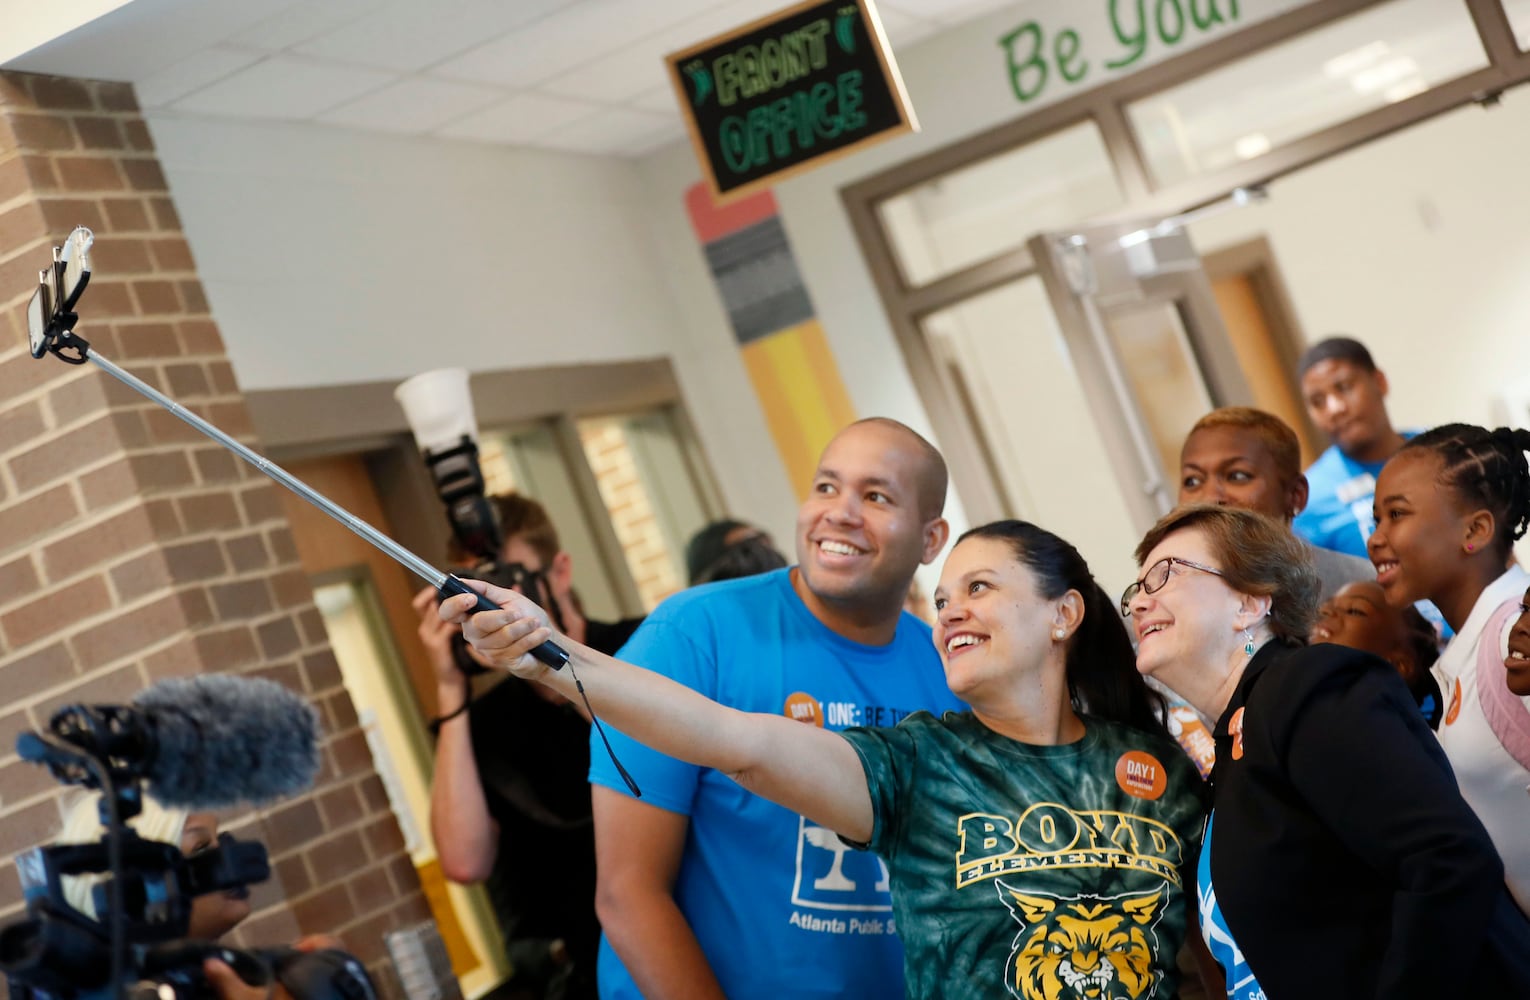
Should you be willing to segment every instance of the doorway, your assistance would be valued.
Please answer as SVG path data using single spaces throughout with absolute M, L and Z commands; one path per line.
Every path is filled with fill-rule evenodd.
M 1227 334 L 1248 382 L 1253 406 L 1278 416 L 1298 434 L 1303 468 L 1316 459 L 1327 444 L 1309 418 L 1301 395 L 1296 365 L 1305 340 L 1269 240 L 1262 235 L 1206 253 L 1203 261 Z
M 963 421 L 987 458 L 1005 507 L 999 515 L 1030 519 L 1074 542 L 1106 585 L 1131 578 L 1135 540 L 1176 501 L 1180 445 L 1194 422 L 1216 406 L 1258 405 L 1270 397 L 1301 418 L 1299 397 L 1286 379 L 1261 367 L 1288 349 L 1272 341 L 1275 325 L 1266 315 L 1250 274 L 1231 270 L 1221 295 L 1183 228 L 1174 221 L 1140 220 L 1037 235 L 1026 242 L 1035 273 L 966 298 L 921 320 L 920 329 L 943 381 L 960 401 Z M 1242 309 L 1230 324 L 1224 317 L 1223 296 Z
M 430 704 L 436 687 L 431 666 L 414 632 L 410 598 L 421 584 L 391 559 L 291 493 L 280 494 L 303 569 L 315 585 L 315 600 L 382 783 L 465 997 L 481 996 L 509 975 L 499 934 L 483 889 L 452 884 L 445 879 L 429 834 L 429 790 L 433 761 L 421 706 Z M 289 472 L 385 534 L 392 534 L 364 461 L 358 454 L 288 463 Z

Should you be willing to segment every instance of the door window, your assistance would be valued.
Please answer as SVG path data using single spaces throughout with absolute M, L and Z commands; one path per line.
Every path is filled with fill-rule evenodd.
M 1020 246 L 1035 231 L 1060 227 L 1118 208 L 1125 201 L 1100 134 L 1093 121 L 1082 121 L 1045 137 L 946 174 L 881 203 L 879 207 L 882 222 L 906 283 L 915 287 Z
M 1345 18 L 1128 105 L 1127 112 L 1150 170 L 1161 187 L 1225 168 L 1331 126 L 1416 95 L 1432 87 L 1489 65 L 1466 5 L 1427 0 L 1394 0 Z

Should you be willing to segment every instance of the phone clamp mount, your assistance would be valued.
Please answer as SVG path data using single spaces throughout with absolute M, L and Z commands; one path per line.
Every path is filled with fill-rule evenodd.
M 88 360 L 89 344 L 73 332 L 79 316 L 73 309 L 89 280 L 89 252 L 94 240 L 93 232 L 82 226 L 72 231 L 62 247 L 53 248 L 53 264 L 39 272 L 39 284 L 26 308 L 30 351 L 33 357 L 39 359 L 49 352 L 68 364 L 81 365 Z

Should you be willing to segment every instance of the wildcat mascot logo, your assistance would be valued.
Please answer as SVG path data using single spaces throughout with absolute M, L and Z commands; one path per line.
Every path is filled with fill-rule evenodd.
M 1007 987 L 1011 994 L 1024 1000 L 1148 1000 L 1155 995 L 1158 979 L 1153 963 L 1159 946 L 1154 929 L 1166 906 L 1167 884 L 1154 891 L 1103 897 L 1088 895 L 1063 897 L 1037 892 L 1022 892 L 1000 881 L 995 882 L 1001 898 L 1021 927 L 1007 970 Z

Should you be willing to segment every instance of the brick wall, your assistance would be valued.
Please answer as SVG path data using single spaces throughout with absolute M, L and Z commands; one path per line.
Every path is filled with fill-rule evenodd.
M 311 794 L 229 818 L 228 829 L 268 845 L 275 877 L 255 890 L 256 913 L 234 936 L 242 944 L 279 944 L 306 933 L 335 933 L 374 970 L 386 995 L 399 991 L 383 960 L 382 933 L 430 916 L 324 632 L 273 484 L 219 446 L 95 368 L 28 356 L 23 308 L 49 252 L 77 224 L 96 232 L 92 280 L 82 299 L 80 332 L 103 354 L 252 446 L 252 426 L 130 86 L 0 72 L 0 922 L 22 909 L 13 855 L 54 835 L 60 820 L 59 790 L 44 771 L 14 756 L 16 733 L 41 726 L 61 703 L 122 701 L 161 678 L 217 671 L 269 677 L 308 697 L 321 711 L 327 735 L 320 778 Z
M 678 591 L 684 585 L 666 543 L 619 420 L 581 421 L 579 427 L 581 441 L 629 568 L 646 608 L 651 611 L 666 597 Z

